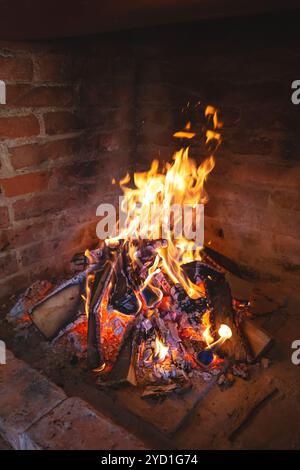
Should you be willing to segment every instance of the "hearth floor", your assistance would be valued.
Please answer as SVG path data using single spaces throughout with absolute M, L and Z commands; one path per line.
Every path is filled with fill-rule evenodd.
M 289 315 L 283 311 L 271 317 L 262 319 L 260 324 L 275 338 L 275 344 L 269 354 L 270 365 L 266 370 L 259 364 L 252 369 L 251 379 L 247 381 L 237 379 L 233 387 L 223 391 L 214 385 L 206 395 L 193 403 L 184 420 L 178 419 L 178 412 L 165 402 L 145 402 L 137 396 L 137 391 L 129 389 L 119 390 L 101 390 L 95 383 L 95 379 L 82 364 L 77 364 L 70 352 L 56 350 L 52 353 L 37 331 L 31 329 L 27 337 L 16 338 L 11 327 L 4 322 L 0 326 L 2 335 L 16 355 L 47 376 L 64 390 L 67 395 L 81 397 L 105 415 L 141 438 L 149 448 L 164 449 L 251 449 L 255 448 L 272 449 L 300 448 L 300 379 L 299 368 L 291 363 L 291 345 L 300 330 L 300 317 Z M 167 422 L 177 421 L 175 428 L 169 428 Z M 166 418 L 157 422 L 163 408 Z

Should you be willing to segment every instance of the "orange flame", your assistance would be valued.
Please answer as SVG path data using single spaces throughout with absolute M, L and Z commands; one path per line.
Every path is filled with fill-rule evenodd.
M 167 246 L 157 250 L 164 268 L 174 283 L 181 283 L 188 294 L 191 298 L 199 298 L 202 294 L 201 289 L 190 281 L 181 268 L 181 264 L 200 258 L 200 251 L 202 247 L 195 247 L 194 241 L 186 238 L 182 233 L 182 208 L 186 205 L 190 206 L 192 211 L 198 204 L 207 203 L 207 197 L 203 186 L 207 176 L 215 166 L 214 156 L 210 157 L 197 167 L 196 162 L 188 157 L 188 149 L 182 149 L 173 156 L 174 162 L 166 165 L 160 173 L 158 160 L 154 160 L 148 172 L 134 174 L 134 180 L 135 188 L 126 187 L 130 180 L 129 174 L 120 183 L 124 196 L 122 210 L 127 213 L 125 227 L 117 237 L 119 239 L 126 239 L 137 238 L 137 233 L 141 238 L 154 239 L 164 238 L 168 241 Z M 130 254 L 133 263 L 135 263 L 134 250 L 131 250 Z
M 156 268 L 163 268 L 174 283 L 180 283 L 191 298 L 195 299 L 203 296 L 203 287 L 195 285 L 187 276 L 181 266 L 188 262 L 201 259 L 201 246 L 196 246 L 195 241 L 183 234 L 183 208 L 189 206 L 193 218 L 195 218 L 195 209 L 197 205 L 206 203 L 208 199 L 204 187 L 207 176 L 213 170 L 215 163 L 214 157 L 211 155 L 198 166 L 193 159 L 189 158 L 189 148 L 183 148 L 174 154 L 172 163 L 168 163 L 160 169 L 158 160 L 153 160 L 149 171 L 134 173 L 133 180 L 134 188 L 128 186 L 132 179 L 128 173 L 120 182 L 124 195 L 120 210 L 125 214 L 125 223 L 120 224 L 118 236 L 109 242 L 119 239 L 129 240 L 129 254 L 133 264 L 135 266 L 137 245 L 130 244 L 130 240 L 140 238 L 153 240 L 162 238 L 167 240 L 167 245 L 156 249 L 159 256 L 159 262 Z M 205 113 L 206 118 L 212 121 L 214 130 L 206 130 L 206 143 L 215 139 L 219 145 L 221 139 L 220 135 L 216 130 L 222 126 L 217 117 L 217 110 L 211 106 L 207 106 Z M 191 138 L 191 123 L 188 122 L 183 131 L 173 134 L 177 137 L 182 136 L 181 132 Z

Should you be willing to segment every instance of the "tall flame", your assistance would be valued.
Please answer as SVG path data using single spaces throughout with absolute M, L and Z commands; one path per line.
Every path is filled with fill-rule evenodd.
M 134 187 L 127 186 L 131 182 L 131 178 L 128 174 L 119 182 L 124 194 L 120 210 L 122 214 L 126 214 L 125 221 L 119 228 L 120 234 L 115 238 L 129 240 L 138 238 L 157 239 L 162 238 L 167 240 L 167 245 L 157 249 L 162 266 L 173 282 L 181 284 L 191 298 L 195 299 L 203 296 L 203 289 L 191 282 L 180 266 L 189 261 L 200 259 L 201 246 L 195 247 L 195 242 L 183 234 L 182 226 L 183 220 L 183 208 L 187 206 L 191 209 L 192 215 L 195 219 L 194 209 L 197 205 L 207 203 L 207 198 L 204 186 L 205 181 L 209 173 L 213 170 L 215 163 L 214 157 L 211 155 L 198 166 L 194 160 L 189 157 L 189 148 L 183 148 L 174 154 L 172 163 L 168 163 L 159 171 L 159 161 L 153 160 L 149 171 L 134 173 L 133 179 Z M 205 116 L 212 119 L 214 130 L 207 130 L 206 135 L 206 143 L 213 139 L 220 142 L 220 134 L 214 131 L 222 124 L 218 122 L 216 109 L 209 105 L 205 112 Z M 192 124 L 188 123 L 183 133 L 175 133 L 174 137 L 186 137 L 184 133 L 189 133 L 189 138 L 193 138 L 196 134 L 189 131 Z M 133 264 L 135 264 L 135 248 L 129 251 Z

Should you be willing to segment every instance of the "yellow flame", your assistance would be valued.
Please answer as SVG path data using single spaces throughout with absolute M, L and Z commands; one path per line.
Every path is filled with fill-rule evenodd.
M 223 124 L 218 118 L 218 113 L 216 108 L 212 106 L 208 105 L 210 106 L 207 106 L 205 112 L 205 116 L 208 117 L 212 116 L 214 126 L 215 130 L 216 128 L 220 128 L 224 125 Z
M 196 205 L 206 203 L 208 199 L 204 187 L 205 180 L 214 167 L 215 161 L 212 154 L 199 165 L 189 157 L 189 148 L 178 150 L 174 155 L 172 163 L 168 163 L 160 169 L 158 160 L 153 160 L 149 171 L 134 173 L 133 179 L 134 187 L 127 185 L 132 181 L 129 173 L 119 182 L 124 194 L 124 198 L 120 209 L 126 214 L 125 228 L 119 227 L 120 232 L 116 238 L 130 241 L 134 238 L 155 239 L 163 238 L 167 240 L 167 246 L 157 249 L 161 265 L 173 282 L 181 284 L 191 298 L 195 299 L 203 296 L 203 289 L 191 282 L 182 269 L 182 264 L 201 258 L 201 247 L 195 247 L 195 242 L 184 236 L 182 228 L 183 223 L 183 207 L 190 206 L 194 218 Z M 206 136 L 207 142 L 214 138 L 220 143 L 220 134 L 214 131 L 207 131 Z M 215 108 L 207 107 L 206 116 L 213 114 L 215 127 L 219 127 Z M 128 250 L 132 263 L 136 263 L 135 253 L 137 249 L 135 244 Z M 183 132 L 190 133 L 191 123 L 188 122 Z M 178 227 L 182 229 L 177 233 Z
M 83 296 L 83 298 L 85 302 L 85 312 L 87 318 L 89 314 L 89 309 L 91 297 L 91 290 L 90 286 L 95 277 L 95 275 L 93 274 L 88 274 L 86 278 L 86 296 Z M 85 255 L 90 263 L 94 262 L 93 261 L 93 259 L 91 255 L 89 250 L 88 249 L 85 251 Z
M 168 353 L 169 349 L 169 347 L 164 344 L 158 337 L 156 337 L 155 342 L 155 348 L 154 357 L 158 359 L 160 361 L 158 362 L 163 362 L 165 359 Z
M 215 341 L 214 340 L 214 339 L 210 332 L 211 325 L 210 320 L 210 312 L 211 311 L 207 310 L 202 317 L 202 323 L 205 328 L 206 326 L 204 333 L 203 331 L 203 336 L 207 345 L 208 346 Z
M 188 131 L 178 131 L 173 134 L 173 137 L 178 138 L 184 138 L 191 139 L 195 137 L 196 135 L 196 133 Z
M 163 297 L 163 293 L 162 292 L 158 287 L 154 286 L 152 282 L 151 282 L 154 276 L 160 272 L 161 270 L 158 266 L 160 259 L 158 255 L 157 255 L 155 260 L 152 266 L 149 268 L 148 275 L 143 285 L 143 288 L 149 286 L 154 293 L 155 293 L 157 297 L 157 301 L 154 302 L 156 303 L 161 301 Z

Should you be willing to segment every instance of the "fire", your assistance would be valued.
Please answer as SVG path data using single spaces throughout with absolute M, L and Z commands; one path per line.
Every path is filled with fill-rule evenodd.
M 228 339 L 232 337 L 232 331 L 231 329 L 228 325 L 222 324 L 219 329 L 218 332 L 219 336 L 224 339 Z
M 90 286 L 93 281 L 95 277 L 95 275 L 93 274 L 88 274 L 86 280 L 86 297 L 84 298 L 85 304 L 85 313 L 87 318 L 89 313 L 89 308 L 91 296 L 91 290 Z M 91 265 L 93 261 L 93 259 L 88 248 L 85 252 L 85 255 L 88 260 Z
M 183 208 L 188 206 L 192 212 L 193 219 L 197 205 L 207 203 L 207 197 L 204 185 L 207 177 L 216 164 L 212 154 L 199 165 L 189 157 L 189 148 L 183 148 L 174 154 L 172 163 L 165 164 L 160 171 L 158 160 L 153 160 L 149 171 L 134 173 L 133 179 L 134 187 L 127 186 L 131 182 L 131 178 L 128 174 L 119 182 L 125 196 L 121 206 L 122 213 L 126 214 L 125 227 L 118 236 L 118 239 L 129 240 L 140 237 L 154 240 L 162 238 L 167 240 L 167 245 L 158 249 L 157 252 L 160 258 L 160 263 L 174 283 L 180 283 L 191 298 L 196 299 L 203 296 L 203 289 L 191 282 L 182 270 L 181 265 L 190 261 L 201 259 L 201 246 L 195 246 L 195 242 L 182 234 Z M 206 143 L 214 139 L 219 144 L 221 139 L 217 129 L 223 125 L 218 119 L 217 111 L 213 106 L 206 106 L 205 117 L 213 122 L 213 130 L 206 130 Z M 176 132 L 174 136 L 180 138 L 184 137 L 190 139 L 197 135 L 191 131 L 191 123 L 188 122 L 183 131 Z M 130 253 L 132 262 L 135 263 L 134 248 Z
M 157 250 L 161 265 L 174 283 L 180 283 L 191 298 L 196 299 L 203 296 L 203 289 L 190 281 L 181 268 L 182 264 L 195 260 L 200 260 L 202 246 L 196 246 L 194 240 L 183 235 L 183 209 L 188 207 L 192 215 L 193 220 L 198 216 L 196 211 L 198 206 L 207 202 L 207 197 L 204 185 L 207 177 L 216 164 L 212 154 L 199 165 L 189 157 L 189 148 L 183 148 L 174 154 L 172 163 L 167 163 L 159 170 L 159 161 L 153 160 L 149 171 L 134 173 L 133 179 L 127 174 L 120 182 L 124 197 L 121 206 L 121 213 L 126 215 L 125 226 L 115 238 L 109 240 L 109 244 L 117 239 L 121 240 L 144 239 L 166 239 L 167 245 Z M 213 115 L 214 128 L 219 127 L 216 112 L 213 107 L 207 107 L 206 116 Z M 221 137 L 216 131 L 206 131 L 206 142 L 214 139 L 219 142 Z M 190 123 L 188 123 L 183 133 L 175 134 L 176 137 L 183 137 L 185 133 L 196 135 L 190 132 Z M 135 264 L 135 246 L 130 252 L 131 260 Z M 133 183 L 133 189 L 128 183 Z
M 214 339 L 210 332 L 211 325 L 210 320 L 210 312 L 208 311 L 203 315 L 202 319 L 202 323 L 205 328 L 204 333 L 203 331 L 203 336 L 208 347 L 209 347 L 210 344 L 214 342 Z
M 155 349 L 154 356 L 159 362 L 163 362 L 165 359 L 168 353 L 169 349 L 169 347 L 164 344 L 158 337 L 156 337 L 155 342 Z
M 153 160 L 149 171 L 134 173 L 133 178 L 128 174 L 119 182 L 124 196 L 121 203 L 119 220 L 117 225 L 116 236 L 105 240 L 107 247 L 112 248 L 124 249 L 134 271 L 138 274 L 133 283 L 133 290 L 140 305 L 139 310 L 132 316 L 121 312 L 113 306 L 109 305 L 110 284 L 107 288 L 99 309 L 101 347 L 106 365 L 115 361 L 127 327 L 133 320 L 137 313 L 142 317 L 141 325 L 146 325 L 146 337 L 137 349 L 137 360 L 148 370 L 152 364 L 155 369 L 160 368 L 159 375 L 180 357 L 189 358 L 194 367 L 200 366 L 198 361 L 178 339 L 177 334 L 187 339 L 200 342 L 201 354 L 211 355 L 214 361 L 214 348 L 233 336 L 228 325 L 221 325 L 219 329 L 219 338 L 216 342 L 211 332 L 210 310 L 206 303 L 206 292 L 204 280 L 194 284 L 183 268 L 186 263 L 201 260 L 202 246 L 197 236 L 193 221 L 197 220 L 199 206 L 206 203 L 208 199 L 205 189 L 205 182 L 215 165 L 215 157 L 211 154 L 199 164 L 189 156 L 189 148 L 182 148 L 174 154 L 172 162 L 161 166 L 158 160 Z M 184 321 L 178 327 L 174 325 L 171 333 L 169 321 L 175 320 L 177 312 L 171 310 L 176 297 L 170 292 L 178 284 L 190 299 L 195 302 L 195 312 L 199 313 L 197 325 Z M 209 105 L 205 111 L 205 116 L 211 125 L 205 134 L 207 145 L 214 141 L 220 144 L 220 135 L 217 130 L 223 125 L 219 122 L 216 109 Z M 192 129 L 192 125 L 189 121 L 183 130 L 174 134 L 174 138 L 194 139 L 197 135 Z M 86 288 L 86 313 L 88 314 L 91 293 L 88 278 Z M 191 215 L 187 235 L 184 216 L 187 206 Z M 140 253 L 145 246 L 149 246 L 150 254 L 142 260 Z M 169 337 L 170 333 L 176 337 L 172 344 Z M 174 347 L 174 342 L 179 341 L 180 347 Z M 92 262 L 90 254 L 86 252 L 88 259 Z M 147 244 L 150 239 L 157 242 Z M 167 287 L 161 279 L 165 279 Z M 117 183 L 113 178 L 112 183 Z
M 185 127 L 184 131 L 179 131 L 174 133 L 173 136 L 173 137 L 178 138 L 186 138 L 191 139 L 195 137 L 196 135 L 196 133 L 190 131 L 191 127 L 191 122 L 188 122 Z
M 212 349 L 216 347 L 217 346 L 221 346 L 226 340 L 231 338 L 232 336 L 232 332 L 231 328 L 227 325 L 225 324 L 221 324 L 218 331 L 219 337 L 219 339 L 208 345 L 206 349 Z

